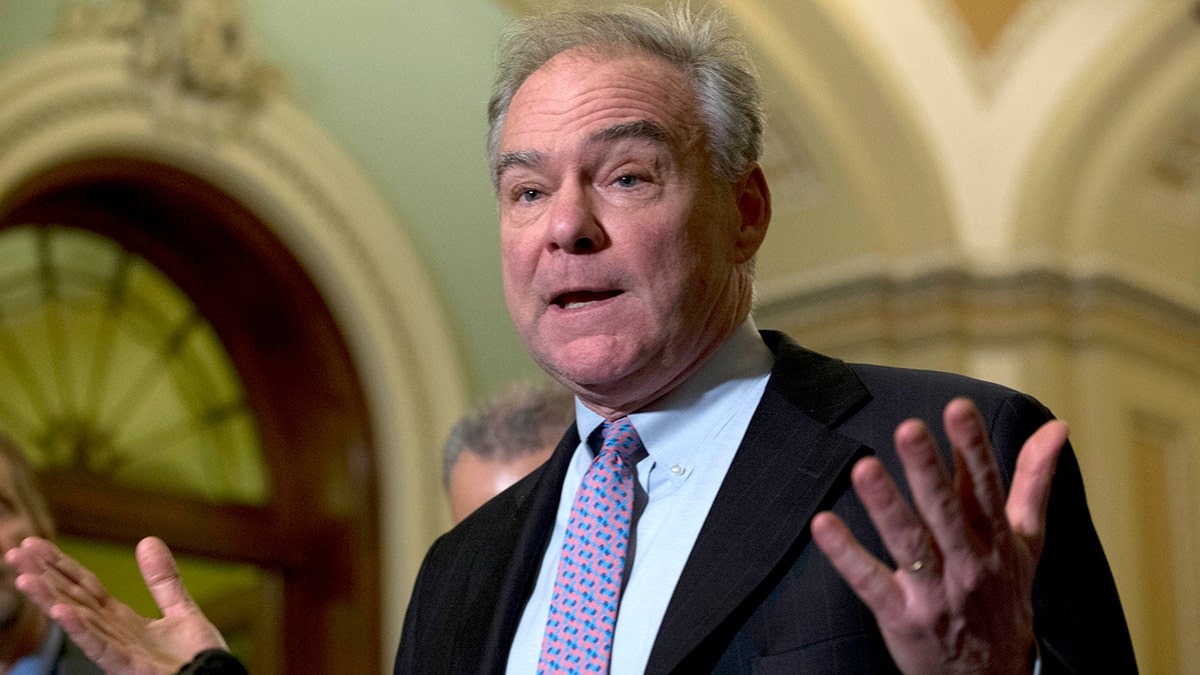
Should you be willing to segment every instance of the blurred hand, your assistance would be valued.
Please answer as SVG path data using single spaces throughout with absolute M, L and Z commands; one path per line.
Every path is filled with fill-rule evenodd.
M 173 675 L 201 651 L 212 648 L 226 649 L 227 645 L 217 629 L 197 607 L 182 584 L 176 564 L 167 546 L 159 539 L 152 537 L 141 540 L 136 549 L 138 565 L 149 590 L 163 616 L 156 620 L 143 617 L 111 595 L 92 572 L 61 552 L 54 544 L 44 539 L 32 537 L 5 553 L 5 561 L 17 571 L 16 586 L 47 614 L 58 623 L 87 656 L 108 673 L 126 675 Z

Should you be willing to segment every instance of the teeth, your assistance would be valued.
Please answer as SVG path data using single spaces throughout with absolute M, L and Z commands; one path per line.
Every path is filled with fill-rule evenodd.
M 563 305 L 564 309 L 572 309 L 580 307 L 591 303 L 585 302 L 570 302 Z

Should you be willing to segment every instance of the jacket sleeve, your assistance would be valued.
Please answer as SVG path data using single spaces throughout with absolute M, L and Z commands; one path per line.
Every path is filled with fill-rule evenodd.
M 210 649 L 201 652 L 189 663 L 182 667 L 177 675 L 248 675 L 247 671 L 241 662 L 229 652 L 218 649 Z
M 1054 477 L 1047 514 L 1046 539 L 1034 583 L 1034 630 L 1038 640 L 1042 675 L 1095 672 L 1136 673 L 1137 667 L 1123 611 L 1104 551 L 1090 516 L 1079 464 L 1069 442 L 1061 454 Z M 1000 432 L 995 445 L 1017 448 L 1050 414 L 1032 398 L 1021 396 L 1008 401 L 999 414 L 1000 419 L 992 428 Z M 1014 452 L 1009 461 L 1016 461 Z

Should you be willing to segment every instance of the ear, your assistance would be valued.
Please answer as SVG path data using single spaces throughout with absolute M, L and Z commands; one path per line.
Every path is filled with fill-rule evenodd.
M 751 259 L 756 253 L 765 238 L 771 215 L 770 192 L 763 172 L 758 163 L 754 161 L 734 186 L 736 204 L 741 217 L 740 227 L 736 240 L 737 263 L 741 264 Z

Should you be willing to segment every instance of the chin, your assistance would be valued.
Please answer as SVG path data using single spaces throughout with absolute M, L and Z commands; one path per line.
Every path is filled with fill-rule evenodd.
M 642 365 L 635 350 L 624 349 L 622 344 L 613 340 L 611 336 L 601 336 L 597 338 L 573 341 L 567 345 L 535 357 L 541 367 L 557 378 L 580 387 L 590 389 L 617 385 L 630 374 L 638 371 Z

